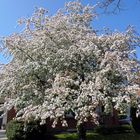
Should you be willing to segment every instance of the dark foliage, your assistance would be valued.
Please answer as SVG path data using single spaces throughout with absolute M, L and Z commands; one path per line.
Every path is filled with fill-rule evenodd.
M 46 125 L 40 125 L 40 121 L 30 121 L 27 125 L 26 123 L 26 126 L 24 122 L 13 121 L 10 121 L 7 126 L 6 128 L 6 132 L 8 139 L 9 140 L 49 140 L 47 139 L 52 140 L 55 138 L 50 134 L 52 133 L 48 133 L 47 128 L 46 130 Z
M 136 133 L 140 134 L 140 117 L 138 118 L 137 119 L 136 114 L 137 108 L 133 107 L 131 107 L 131 115 L 132 121 L 132 125 Z

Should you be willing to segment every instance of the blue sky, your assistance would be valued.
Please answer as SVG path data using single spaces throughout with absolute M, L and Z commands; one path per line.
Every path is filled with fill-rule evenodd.
M 18 28 L 16 28 L 17 22 L 18 19 L 22 17 L 30 17 L 33 12 L 35 7 L 43 7 L 48 9 L 51 14 L 54 14 L 58 8 L 63 8 L 65 2 L 70 1 L 68 0 L 0 0 L 0 36 L 6 36 L 11 34 L 15 32 L 19 32 L 21 30 Z M 97 29 L 101 29 L 104 27 L 108 27 L 114 30 L 116 29 L 120 31 L 124 31 L 128 25 L 133 25 L 139 34 L 140 32 L 140 2 L 137 0 L 127 0 L 127 3 L 125 0 L 122 4 L 125 8 L 126 9 L 116 15 L 108 15 L 103 14 L 99 15 L 98 19 L 93 23 L 93 26 Z M 96 0 L 82 0 L 84 4 L 89 3 L 89 4 L 93 4 Z M 0 56 L 0 62 L 8 63 L 7 62 L 9 61 Z M 140 49 L 137 49 L 137 53 L 139 60 L 140 58 Z

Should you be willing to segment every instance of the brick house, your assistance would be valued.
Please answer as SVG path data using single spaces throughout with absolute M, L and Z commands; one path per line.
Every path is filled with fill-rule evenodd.
M 119 125 L 118 112 L 114 109 L 112 113 L 108 115 L 104 115 L 103 112 L 103 108 L 104 108 L 103 106 L 99 106 L 98 108 L 97 106 L 97 112 L 99 115 L 99 123 L 102 125 L 106 125 L 104 126 L 110 127 L 114 126 Z M 55 130 L 58 131 L 66 131 L 66 130 L 70 131 L 74 129 L 76 129 L 76 127 L 77 121 L 75 120 L 73 115 L 69 114 L 67 114 L 67 118 L 66 118 L 68 125 L 68 127 L 62 127 L 60 120 L 56 126 Z M 16 115 L 16 111 L 14 108 L 14 107 L 9 110 L 4 110 L 5 114 L 4 112 L 2 124 L 3 125 L 5 126 L 7 123 L 8 122 L 13 119 Z M 90 118 L 89 121 L 85 123 L 86 128 L 89 129 L 94 129 L 95 125 L 94 123 L 90 121 Z M 53 129 L 53 130 L 55 129 L 51 127 L 52 125 L 52 120 L 51 122 L 48 118 L 46 121 L 47 122 L 47 126 L 49 129 Z M 130 109 L 129 107 L 127 114 L 129 117 L 130 115 Z M 138 93 L 140 96 L 140 89 Z

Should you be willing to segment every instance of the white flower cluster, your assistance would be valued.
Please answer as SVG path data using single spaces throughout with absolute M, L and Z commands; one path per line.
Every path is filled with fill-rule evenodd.
M 19 20 L 19 24 L 25 24 L 25 29 L 23 32 L 6 37 L 3 43 L 3 50 L 12 57 L 12 61 L 2 67 L 0 73 L 0 95 L 11 98 L 12 104 L 17 108 L 17 118 L 25 120 L 36 119 L 40 119 L 42 120 L 41 124 L 45 123 L 46 119 L 49 118 L 53 120 L 53 127 L 55 127 L 58 121 L 61 121 L 63 126 L 67 126 L 65 114 L 70 111 L 75 114 L 75 119 L 79 122 L 87 121 L 89 119 L 96 123 L 98 116 L 95 109 L 100 105 L 104 105 L 107 113 L 112 111 L 113 107 L 117 109 L 123 110 L 127 105 L 132 103 L 135 98 L 138 87 L 135 85 L 137 74 L 140 68 L 137 60 L 135 56 L 135 49 L 139 42 L 133 34 L 133 31 L 128 30 L 124 33 L 117 32 L 98 35 L 92 27 L 91 29 L 91 22 L 95 15 L 95 6 L 93 7 L 88 6 L 84 7 L 78 2 L 71 2 L 66 5 L 64 12 L 62 10 L 57 12 L 55 16 L 50 16 L 46 15 L 46 11 L 43 9 L 37 9 L 30 19 Z

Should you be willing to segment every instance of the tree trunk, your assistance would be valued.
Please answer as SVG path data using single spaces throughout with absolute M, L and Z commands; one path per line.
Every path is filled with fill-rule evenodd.
M 78 139 L 81 140 L 86 140 L 86 130 L 85 125 L 86 124 L 82 123 L 78 125 L 77 128 Z

